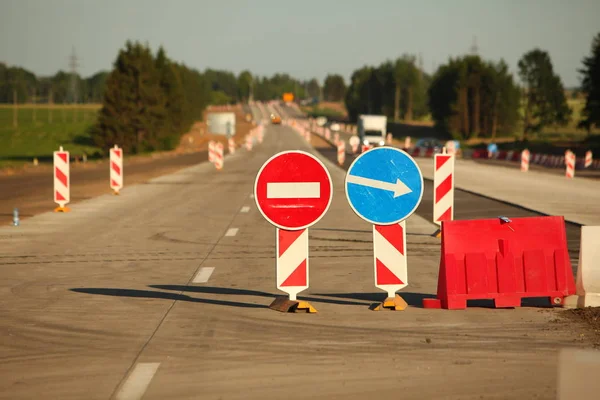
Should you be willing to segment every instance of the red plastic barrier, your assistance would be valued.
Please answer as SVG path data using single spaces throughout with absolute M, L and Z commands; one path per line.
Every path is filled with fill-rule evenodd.
M 488 153 L 486 149 L 475 149 L 472 154 L 472 158 L 488 158 Z
M 575 294 L 575 284 L 567 247 L 564 217 L 531 217 L 529 218 L 514 218 L 509 224 L 497 219 L 443 221 L 442 226 L 442 250 L 438 282 L 437 299 L 425 299 L 422 305 L 426 308 L 464 309 L 467 305 L 467 300 L 484 299 L 493 299 L 496 307 L 520 307 L 522 297 L 549 297 L 553 305 L 562 305 L 565 296 Z

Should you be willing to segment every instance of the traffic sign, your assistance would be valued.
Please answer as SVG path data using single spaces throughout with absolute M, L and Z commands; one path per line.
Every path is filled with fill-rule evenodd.
M 423 179 L 421 171 L 412 157 L 402 150 L 391 147 L 378 147 L 363 153 L 353 161 L 347 173 L 345 185 L 348 202 L 356 214 L 366 221 L 376 225 L 389 225 L 401 222 L 410 216 L 416 209 L 421 201 L 423 193 Z
M 254 189 L 256 203 L 259 210 L 268 222 L 281 229 L 292 230 L 301 230 L 314 224 L 323 217 L 331 204 L 332 196 L 332 181 L 329 173 L 321 161 L 307 152 L 294 150 L 281 152 L 275 155 L 265 162 L 257 174 Z

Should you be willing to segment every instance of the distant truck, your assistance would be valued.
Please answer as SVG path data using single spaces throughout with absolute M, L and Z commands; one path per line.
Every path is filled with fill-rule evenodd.
M 380 115 L 360 115 L 358 119 L 358 134 L 362 144 L 366 145 L 381 146 L 385 145 L 387 125 L 387 117 Z

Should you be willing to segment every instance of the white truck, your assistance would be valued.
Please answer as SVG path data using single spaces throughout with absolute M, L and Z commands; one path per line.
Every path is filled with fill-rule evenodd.
M 362 144 L 366 145 L 381 146 L 385 145 L 387 125 L 387 117 L 380 115 L 360 115 L 358 119 L 358 134 Z

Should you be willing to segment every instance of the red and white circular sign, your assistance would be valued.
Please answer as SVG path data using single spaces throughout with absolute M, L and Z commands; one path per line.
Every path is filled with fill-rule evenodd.
M 255 199 L 259 210 L 268 222 L 281 229 L 290 230 L 299 230 L 307 228 L 315 223 L 323 217 L 331 204 L 332 196 L 332 181 L 329 173 L 321 161 L 314 156 L 306 152 L 293 150 L 281 152 L 275 155 L 265 162 L 257 174 L 254 189 Z

